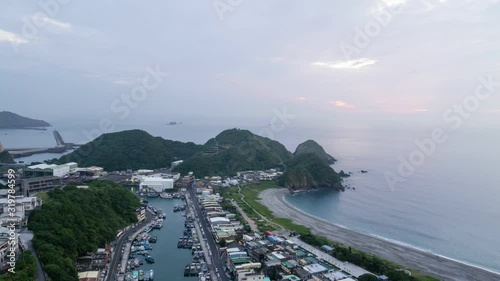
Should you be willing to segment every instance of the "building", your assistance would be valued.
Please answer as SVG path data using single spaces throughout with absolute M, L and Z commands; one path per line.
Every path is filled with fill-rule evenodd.
M 53 176 L 62 177 L 65 175 L 69 174 L 71 170 L 75 169 L 79 166 L 74 162 L 64 164 L 60 165 L 50 164 L 41 164 L 29 166 L 23 170 L 23 178 L 32 178 L 48 176 Z
M 237 278 L 238 281 L 264 281 L 265 275 L 261 274 L 257 274 L 254 270 L 238 270 L 236 274 Z
M 315 263 L 316 264 L 312 264 L 304 266 L 303 268 L 312 275 L 314 275 L 326 272 L 329 270 L 327 268 L 319 264 Z
M 166 178 L 155 176 L 146 176 L 141 178 L 139 186 L 140 190 L 144 189 L 150 192 L 154 192 L 159 193 L 163 192 L 167 189 L 173 189 L 174 187 L 174 179 L 170 178 Z
M 175 161 L 171 162 L 171 170 L 175 169 L 174 168 L 184 162 L 182 161 L 184 160 L 177 160 L 179 161 Z
M 183 177 L 182 178 L 179 183 L 179 186 L 185 188 L 190 188 L 194 186 L 195 177 L 193 173 L 194 172 L 189 172 L 188 175 L 187 175 Z
M 44 176 L 42 177 L 30 178 L 18 180 L 16 183 L 17 185 L 18 183 L 17 190 L 19 193 L 26 197 L 28 196 L 32 196 L 40 192 L 46 192 L 51 190 L 55 188 L 61 187 L 62 181 L 60 177 L 56 176 Z
M 85 177 L 89 177 L 98 178 L 104 175 L 104 170 L 102 167 L 92 166 L 90 167 L 78 168 L 72 169 L 72 171 L 71 172 L 78 175 L 78 176 Z
M 78 273 L 78 275 L 79 281 L 98 281 L 99 279 L 99 271 L 85 271 L 87 272 L 82 272 Z
M 322 247 L 321 245 L 321 250 L 329 254 L 331 254 L 334 250 L 335 249 L 327 245 L 323 245 Z
M 15 197 L 15 210 L 14 215 L 11 215 L 10 208 L 8 201 L 8 198 L 0 198 L 0 225 L 5 226 L 9 225 L 10 223 L 14 223 L 18 227 L 26 224 L 29 213 L 33 210 L 42 206 L 42 199 L 37 197 Z
M 141 207 L 136 210 L 137 221 L 140 222 L 144 221 L 146 218 L 146 211 L 144 207 Z
M 10 252 L 10 245 L 8 244 L 10 236 L 10 232 L 8 228 L 2 227 L 0 227 L 0 267 L 1 269 L 5 268 L 6 264 L 6 262 L 10 261 L 10 257 L 6 257 Z M 18 234 L 16 234 L 17 238 L 17 242 L 18 240 Z

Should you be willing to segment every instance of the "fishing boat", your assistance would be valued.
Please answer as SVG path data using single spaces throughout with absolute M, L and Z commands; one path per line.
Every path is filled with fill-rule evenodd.
M 162 199 L 172 199 L 173 197 L 173 195 L 169 193 L 161 193 L 160 196 Z
M 152 256 L 147 256 L 145 259 L 146 262 L 149 263 L 154 263 L 155 262 L 154 258 L 150 257 Z
M 159 196 L 157 193 L 148 193 L 147 196 L 149 198 L 155 198 Z

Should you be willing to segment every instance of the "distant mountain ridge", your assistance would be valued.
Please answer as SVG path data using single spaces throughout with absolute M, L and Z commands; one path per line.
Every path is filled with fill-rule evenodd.
M 50 124 L 42 120 L 33 119 L 21 116 L 17 114 L 7 111 L 2 111 L 0 114 L 0 129 L 24 129 L 35 128 L 50 127 Z
M 248 130 L 234 129 L 229 129 L 222 132 L 202 145 L 174 141 L 152 136 L 143 130 L 133 130 L 104 134 L 91 142 L 60 158 L 56 163 L 75 162 L 82 166 L 100 166 L 109 171 L 132 169 L 154 169 L 168 167 L 173 160 L 185 160 L 174 170 L 184 174 L 192 171 L 198 177 L 218 175 L 223 176 L 234 176 L 238 171 L 253 170 L 263 170 L 273 168 L 281 168 L 285 173 L 279 178 L 278 183 L 293 190 L 321 187 L 342 188 L 340 176 L 328 165 L 333 157 L 327 154 L 321 146 L 313 141 L 306 141 L 307 145 L 299 145 L 295 155 L 288 151 L 282 143 L 254 134 Z

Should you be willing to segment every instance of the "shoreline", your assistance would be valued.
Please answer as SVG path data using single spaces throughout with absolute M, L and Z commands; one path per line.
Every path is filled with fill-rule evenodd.
M 293 206 L 284 199 L 284 196 L 288 191 L 282 188 L 280 189 L 269 189 L 265 190 L 259 194 L 260 202 L 271 210 L 276 217 L 288 218 L 301 225 L 310 228 L 312 233 L 323 236 L 331 240 L 380 257 L 409 268 L 417 270 L 423 274 L 432 276 L 441 280 L 460 281 L 470 281 L 474 280 L 483 281 L 490 281 L 500 280 L 500 274 L 495 272 L 472 265 L 413 247 L 399 243 L 383 238 L 350 230 L 344 227 L 336 225 L 306 213 Z

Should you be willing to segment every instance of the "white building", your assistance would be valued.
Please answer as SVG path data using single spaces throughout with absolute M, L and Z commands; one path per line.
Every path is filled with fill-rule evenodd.
M 139 187 L 142 191 L 144 189 L 151 192 L 155 192 L 158 193 L 163 192 L 167 189 L 173 189 L 174 187 L 174 179 L 170 178 L 156 177 L 151 176 L 146 176 L 141 178 Z
M 179 161 L 175 161 L 171 162 L 171 169 L 173 170 L 174 168 L 184 162 L 182 161 L 184 160 L 177 160 Z
M 21 225 L 25 223 L 27 219 L 27 213 L 33 210 L 42 206 L 42 199 L 38 197 L 17 197 L 13 200 L 15 200 L 15 212 L 11 217 L 11 213 L 9 210 L 8 198 L 0 198 L 0 225 L 7 225 L 10 223 L 14 223 L 17 225 Z
M 78 167 L 77 163 L 73 162 L 72 162 L 60 165 L 50 164 L 41 164 L 29 166 L 23 172 L 26 174 L 32 173 L 35 174 L 39 173 L 43 173 L 43 175 L 50 175 L 59 177 L 63 177 L 64 175 L 69 174 L 72 169 L 76 169 Z
M 237 280 L 240 281 L 263 281 L 265 277 L 265 275 L 261 274 L 256 274 L 254 270 L 238 270 L 237 273 Z
M 329 270 L 323 266 L 319 264 L 311 264 L 303 267 L 306 271 L 314 275 L 317 274 L 321 273 L 326 272 Z

